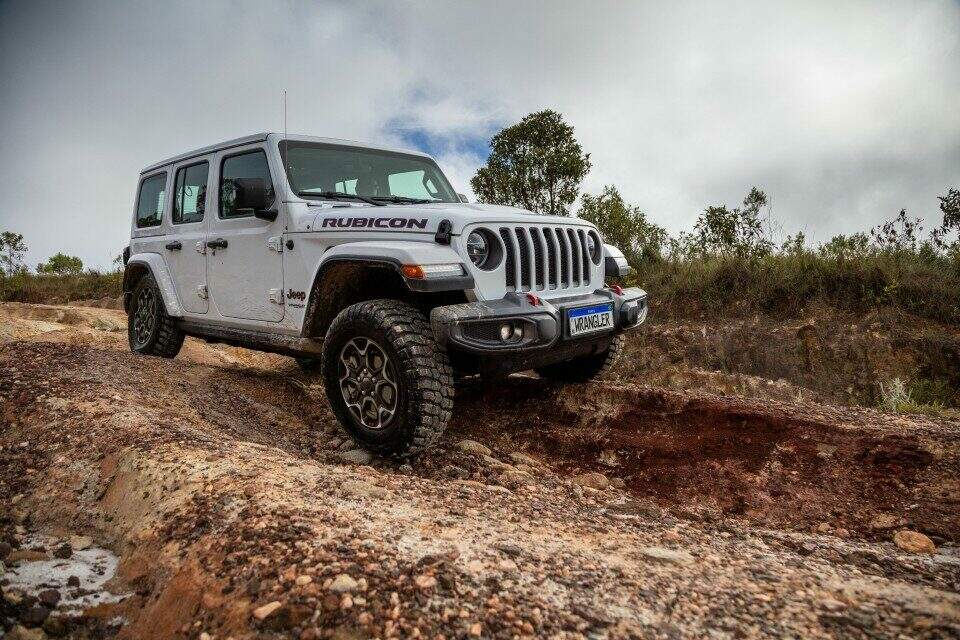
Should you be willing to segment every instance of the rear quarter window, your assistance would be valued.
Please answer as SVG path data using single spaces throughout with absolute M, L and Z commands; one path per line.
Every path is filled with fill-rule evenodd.
M 137 201 L 136 220 L 136 228 L 146 228 L 158 226 L 161 224 L 165 200 L 165 193 L 167 176 L 165 172 L 143 179 L 140 185 Z

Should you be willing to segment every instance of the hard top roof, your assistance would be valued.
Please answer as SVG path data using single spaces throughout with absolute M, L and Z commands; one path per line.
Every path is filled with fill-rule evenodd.
M 377 145 L 356 141 L 341 139 L 290 134 L 286 135 L 274 132 L 263 132 L 249 135 L 200 148 L 168 158 L 145 167 L 140 173 L 143 174 L 198 156 L 204 155 L 230 148 L 258 142 L 262 142 L 271 137 L 277 140 L 284 140 L 314 142 L 347 146 L 352 146 L 430 157 L 429 155 L 419 151 Z

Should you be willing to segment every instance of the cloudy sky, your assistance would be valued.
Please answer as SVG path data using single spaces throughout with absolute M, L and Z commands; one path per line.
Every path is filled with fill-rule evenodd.
M 106 266 L 126 243 L 137 175 L 144 165 L 182 151 L 248 133 L 281 128 L 281 92 L 288 90 L 289 131 L 417 147 L 434 153 L 459 190 L 469 192 L 469 178 L 486 157 L 489 135 L 532 111 L 550 107 L 563 113 L 594 162 L 584 189 L 595 192 L 610 182 L 671 232 L 689 227 L 707 204 L 737 203 L 753 184 L 766 190 L 785 232 L 804 231 L 816 240 L 868 228 L 904 208 L 932 222 L 937 215 L 937 195 L 960 183 L 960 1 L 630 2 L 454 2 L 450 1 L 320 2 L 63 2 L 0 0 L 0 227 L 25 234 L 31 266 L 59 250 L 80 256 L 89 265 Z

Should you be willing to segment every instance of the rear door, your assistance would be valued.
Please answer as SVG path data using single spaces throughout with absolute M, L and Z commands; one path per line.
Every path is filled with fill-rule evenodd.
M 279 322 L 284 316 L 283 296 L 282 237 L 284 222 L 282 214 L 272 222 L 254 217 L 252 210 L 237 210 L 224 203 L 223 186 L 225 181 L 240 178 L 262 178 L 267 188 L 268 208 L 278 206 L 275 184 L 264 149 L 260 145 L 223 154 L 219 162 L 216 216 L 211 216 L 207 232 L 207 278 L 210 295 L 218 311 L 223 317 L 262 322 Z
M 206 233 L 206 213 L 215 200 L 208 192 L 210 161 L 194 159 L 176 168 L 175 173 L 171 219 L 171 232 L 164 247 L 166 261 L 170 268 L 181 303 L 186 312 L 196 314 L 206 314 L 209 307 L 207 289 L 205 245 Z

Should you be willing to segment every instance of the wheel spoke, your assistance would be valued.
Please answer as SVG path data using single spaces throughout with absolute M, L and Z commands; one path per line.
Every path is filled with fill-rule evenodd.
M 352 339 L 341 349 L 339 379 L 342 396 L 347 408 L 358 422 L 368 429 L 383 429 L 394 419 L 397 409 L 399 391 L 392 368 L 392 364 L 384 349 L 370 338 L 359 336 Z

